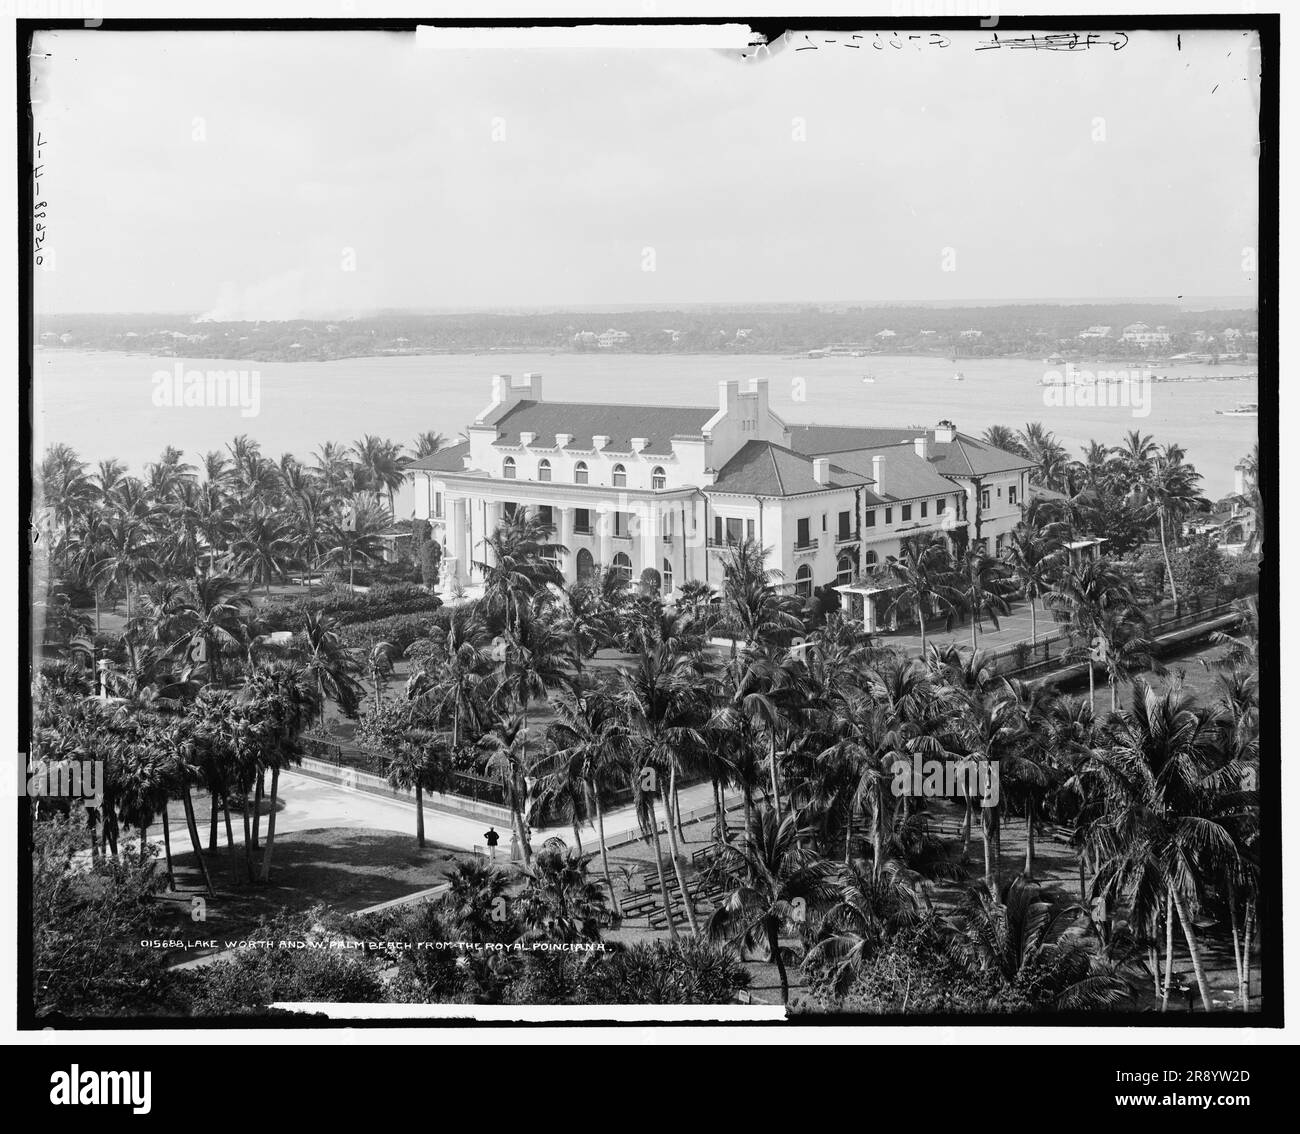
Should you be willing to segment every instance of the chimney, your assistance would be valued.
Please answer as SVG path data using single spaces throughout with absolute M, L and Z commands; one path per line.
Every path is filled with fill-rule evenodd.
M 830 480 L 830 462 L 828 458 L 820 457 L 813 459 L 812 464 L 813 478 L 820 484 L 827 484 Z
M 935 428 L 935 441 L 938 443 L 949 444 L 956 440 L 956 427 L 949 422 L 942 422 Z
M 763 436 L 770 410 L 769 383 L 766 378 L 753 379 L 752 388 L 756 403 L 755 408 L 755 415 L 758 422 L 758 436 Z
M 630 439 L 632 451 L 638 453 L 643 451 L 649 446 L 649 439 L 642 437 L 633 437 Z
M 883 474 L 885 459 L 884 455 L 875 455 L 872 459 L 872 478 L 875 483 L 873 488 L 877 495 L 884 495 L 883 480 Z
M 519 392 L 521 397 L 538 402 L 542 401 L 542 374 L 538 372 L 524 372 L 523 377 L 526 383 L 527 393 L 521 388 Z
M 573 435 L 566 433 L 557 433 L 555 436 L 555 444 L 556 448 L 562 448 L 573 442 Z
M 916 454 L 923 459 L 929 460 L 929 438 L 927 434 L 914 438 L 914 446 Z
M 484 422 L 488 417 L 497 411 L 507 408 L 519 401 L 521 396 L 520 388 L 512 385 L 511 374 L 497 374 L 492 377 L 492 402 L 476 417 L 476 424 Z
M 739 396 L 739 382 L 735 380 L 718 382 L 719 394 L 719 409 L 723 412 L 731 412 L 734 408 Z
M 533 431 L 521 431 L 520 436 L 520 444 L 525 447 L 529 446 L 534 442 L 536 435 Z
M 592 442 L 592 448 L 598 451 L 604 449 L 608 444 L 610 440 L 609 436 L 605 435 L 593 435 Z

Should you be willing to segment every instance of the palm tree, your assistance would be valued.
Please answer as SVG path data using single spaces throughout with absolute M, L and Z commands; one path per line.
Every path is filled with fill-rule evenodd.
M 733 642 L 733 654 L 737 640 L 751 647 L 757 644 L 785 644 L 793 634 L 802 632 L 803 624 L 798 612 L 802 604 L 798 596 L 780 590 L 781 571 L 767 566 L 768 550 L 747 539 L 728 548 L 723 561 L 722 615 Z
M 838 897 L 837 874 L 834 866 L 803 848 L 802 842 L 812 833 L 801 826 L 793 813 L 778 822 L 774 810 L 760 805 L 740 838 L 722 849 L 722 866 L 735 885 L 710 917 L 706 929 L 708 939 L 746 950 L 764 941 L 780 978 L 783 1003 L 789 1003 L 789 980 L 780 946 L 781 929 L 787 922 L 805 923 L 815 912 L 830 908 Z
M 1234 830 L 1252 803 L 1251 795 L 1240 790 L 1242 767 L 1222 743 L 1222 723 L 1213 712 L 1196 709 L 1189 695 L 1174 687 L 1159 696 L 1143 682 L 1138 682 L 1129 709 L 1121 714 L 1113 743 L 1095 767 L 1105 798 L 1103 816 L 1092 827 L 1092 837 L 1102 859 L 1095 889 L 1115 901 L 1127 900 L 1133 922 L 1145 925 L 1157 922 L 1162 901 L 1168 901 L 1182 928 L 1205 1011 L 1211 1011 L 1208 983 L 1192 917 L 1208 879 L 1227 869 L 1238 869 L 1240 860 Z
M 946 545 L 941 537 L 935 536 L 927 540 L 919 537 L 906 541 L 899 557 L 888 556 L 884 570 L 891 579 L 892 589 L 881 612 L 885 619 L 900 612 L 914 614 L 919 623 L 922 657 L 926 647 L 926 618 L 952 615 L 961 596 L 954 585 L 951 561 Z
M 199 576 L 163 605 L 160 611 L 163 620 L 158 632 L 169 656 L 183 657 L 207 672 L 215 685 L 222 685 L 221 654 L 224 645 L 239 643 L 239 615 L 250 605 L 237 580 L 224 576 Z
M 1164 558 L 1171 596 L 1177 609 L 1178 594 L 1169 554 L 1169 531 L 1172 530 L 1174 541 L 1179 543 L 1183 522 L 1193 511 L 1207 509 L 1210 503 L 1196 489 L 1201 477 L 1194 467 L 1184 462 L 1184 451 L 1177 445 L 1169 444 L 1157 455 L 1149 478 L 1145 484 L 1157 520 L 1162 552 Z
M 631 736 L 631 746 L 641 770 L 632 778 L 639 789 L 638 800 L 655 843 L 663 898 L 671 935 L 676 938 L 670 902 L 663 878 L 654 803 L 656 795 L 664 799 L 671 857 L 688 923 L 693 935 L 699 935 L 692 898 L 687 888 L 678 851 L 677 836 L 669 801 L 673 799 L 683 754 L 705 743 L 701 730 L 708 718 L 705 700 L 706 680 L 703 660 L 695 654 L 675 652 L 671 645 L 662 642 L 641 652 L 633 665 L 619 672 L 619 704 Z
M 292 549 L 289 526 L 270 507 L 255 505 L 238 526 L 236 535 L 230 547 L 236 571 L 248 577 L 252 584 L 263 583 L 269 595 L 271 582 L 283 580 L 288 574 L 292 561 Z
M 1062 557 L 1059 541 L 1024 524 L 1020 524 L 1013 530 L 1006 552 L 1006 561 L 1016 585 L 1021 589 L 1029 605 L 1031 621 L 1031 649 L 1037 645 L 1036 615 L 1038 602 L 1044 600 L 1060 570 Z
M 531 863 L 532 853 L 528 830 L 527 818 L 531 804 L 529 780 L 532 769 L 527 747 L 527 729 L 523 715 L 515 713 L 498 720 L 481 739 L 480 743 L 487 753 L 486 771 L 501 783 L 526 867 Z
M 279 776 L 282 767 L 301 762 L 300 737 L 317 710 L 316 688 L 309 669 L 293 661 L 281 660 L 256 669 L 236 697 L 254 723 L 261 745 L 258 767 L 270 767 L 272 776 L 266 841 L 260 879 L 268 883 L 270 876 L 276 822 Z
M 331 616 L 325 612 L 308 610 L 298 634 L 297 649 L 315 684 L 319 723 L 323 724 L 325 699 L 334 700 L 345 715 L 353 717 L 360 702 L 363 689 L 356 676 L 360 671 L 360 663 L 353 652 L 345 646 Z
M 1003 451 L 1023 456 L 1029 456 L 1015 430 L 1003 425 L 994 425 L 985 430 L 982 439 L 985 443 Z
M 973 546 L 966 549 L 953 575 L 953 588 L 960 598 L 962 605 L 970 612 L 972 651 L 978 648 L 977 628 L 986 615 L 993 624 L 996 631 L 999 627 L 998 616 L 1010 613 L 1010 606 L 1004 597 L 1007 590 L 1006 569 L 1000 561 L 991 557 L 978 547 Z
M 327 527 L 324 541 L 328 547 L 320 562 L 338 566 L 347 565 L 350 588 L 354 586 L 354 569 L 357 562 L 372 563 L 382 558 L 383 544 L 380 534 L 387 521 L 387 516 L 376 507 L 360 504 L 345 510 L 343 515 L 331 520 Z
M 408 730 L 402 742 L 389 752 L 390 758 L 387 770 L 387 781 L 397 789 L 413 791 L 415 796 L 417 828 L 416 832 L 417 846 L 422 849 L 426 846 L 423 792 L 445 789 L 450 764 L 449 753 L 437 733 L 423 729 L 413 728 Z
M 481 694 L 490 662 L 486 629 L 473 606 L 461 606 L 452 610 L 446 633 L 435 639 L 437 643 L 436 653 L 426 659 L 408 681 L 407 697 L 422 702 L 438 721 L 445 721 L 450 717 L 452 728 L 451 748 L 459 752 L 464 727 L 468 724 L 473 740 L 477 739 L 482 730 Z
M 1135 611 L 1105 612 L 1097 630 L 1102 643 L 1100 660 L 1105 667 L 1110 691 L 1110 707 L 1113 712 L 1118 710 L 1118 686 L 1131 683 L 1135 674 L 1141 672 L 1164 673 L 1165 669 L 1154 653 L 1155 643 L 1147 634 L 1144 619 Z
M 389 511 L 393 510 L 395 489 L 401 486 L 405 478 L 400 455 L 400 446 L 393 441 L 366 434 L 362 439 L 353 443 L 352 450 L 371 490 L 377 493 L 383 492 L 388 495 Z
M 529 931 L 528 936 L 556 942 L 598 941 L 600 921 L 605 912 L 604 895 L 599 886 L 588 878 L 587 869 L 590 858 L 577 849 L 568 847 L 561 838 L 552 837 L 547 839 L 526 870 L 527 882 L 518 899 L 522 919 Z
M 1000 693 L 992 695 L 973 693 L 962 697 L 958 703 L 958 712 L 952 720 L 951 728 L 970 760 L 988 771 L 983 783 L 999 785 L 998 791 L 981 799 L 981 829 L 984 847 L 985 879 L 991 892 L 998 892 L 999 884 L 1001 841 L 1000 821 L 1002 766 L 1024 737 L 1024 723 L 1015 699 Z
M 1060 621 L 1067 623 L 1081 650 L 1086 653 L 1089 681 L 1089 703 L 1094 704 L 1094 649 L 1097 645 L 1103 619 L 1108 615 L 1117 617 L 1135 610 L 1135 601 L 1127 578 L 1113 560 L 1098 557 L 1080 565 L 1063 570 L 1044 601 Z
M 446 438 L 442 433 L 431 430 L 421 432 L 417 435 L 411 447 L 415 459 L 421 459 L 434 455 L 446 447 Z

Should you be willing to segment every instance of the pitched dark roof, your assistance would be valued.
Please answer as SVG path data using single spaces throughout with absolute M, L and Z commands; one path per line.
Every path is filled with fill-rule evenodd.
M 650 442 L 644 452 L 666 455 L 672 453 L 672 438 L 701 438 L 704 425 L 718 412 L 715 407 L 685 407 L 524 401 L 506 409 L 498 419 L 485 422 L 499 429 L 498 445 L 518 445 L 520 432 L 534 432 L 538 445 L 553 446 L 555 434 L 566 433 L 574 436 L 569 448 L 592 449 L 594 435 L 609 436 L 607 450 L 630 453 L 632 437 L 645 438 Z
M 813 477 L 813 459 L 767 441 L 753 440 L 746 443 L 717 473 L 713 484 L 707 491 L 768 497 L 781 497 L 865 485 L 869 479 L 834 464 L 830 466 L 830 482 L 820 483 Z
M 469 442 L 461 442 L 454 445 L 446 447 L 426 457 L 413 460 L 404 467 L 408 470 L 442 471 L 446 472 L 463 470 L 464 464 L 463 459 L 469 452 Z
M 930 439 L 931 461 L 937 471 L 949 476 L 978 476 L 1032 467 L 1031 461 L 965 434 L 957 433 L 953 442 L 938 442 L 935 429 L 848 427 L 813 425 L 792 425 L 792 449 L 807 455 L 838 455 L 865 450 L 882 450 L 890 446 L 912 445 L 916 437 L 924 435 Z
M 952 443 L 932 442 L 931 452 L 938 470 L 949 476 L 978 476 L 1033 467 L 1033 462 L 1027 458 L 995 447 L 985 442 L 959 432 Z
M 788 425 L 791 435 L 791 448 L 809 457 L 912 442 L 915 437 L 924 433 L 923 429 L 850 427 L 815 425 Z
M 940 473 L 932 462 L 918 455 L 913 446 L 909 445 L 879 446 L 854 452 L 837 454 L 834 460 L 846 469 L 863 475 L 871 484 L 865 495 L 867 505 L 951 495 L 958 490 L 956 485 Z M 881 479 L 884 488 L 875 484 L 873 458 L 876 454 L 884 457 Z

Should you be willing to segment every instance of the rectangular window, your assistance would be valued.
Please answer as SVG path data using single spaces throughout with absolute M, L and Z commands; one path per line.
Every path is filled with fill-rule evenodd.
M 549 526 L 554 526 L 553 510 L 551 506 L 537 506 L 537 515 L 540 521 Z
M 746 521 L 746 540 L 753 541 L 755 537 L 755 524 L 754 520 L 750 519 Z
M 1011 485 L 1008 489 L 1008 497 L 1010 505 L 1015 505 L 1017 502 L 1017 488 Z
M 989 489 L 983 489 L 981 492 L 981 507 L 984 511 L 990 508 L 991 498 Z
M 927 518 L 928 506 L 928 501 L 920 501 L 920 518 Z
M 797 531 L 796 546 L 802 548 L 808 547 L 811 543 L 810 526 L 810 520 L 807 518 L 800 518 L 797 522 Z
M 442 492 L 435 492 L 434 497 L 434 515 L 439 516 L 443 516 L 443 496 Z
M 723 543 L 723 518 L 715 515 L 715 525 L 714 540 L 715 544 L 720 545 Z
M 938 498 L 936 501 L 936 515 L 941 515 L 945 513 L 946 509 L 946 498 Z
M 740 518 L 727 518 L 726 523 L 726 540 L 728 544 L 735 545 L 741 543 L 744 537 L 743 534 L 744 529 L 743 522 Z
M 886 507 L 884 519 L 885 524 L 888 524 L 892 523 L 892 507 Z
M 838 539 L 842 541 L 851 538 L 851 512 L 847 511 L 841 511 L 838 515 Z
M 865 521 L 865 527 L 872 527 L 876 526 L 876 520 L 877 514 L 875 509 L 871 509 L 866 512 Z
M 901 506 L 901 521 L 910 521 L 912 517 L 912 506 L 909 504 L 905 504 Z
M 613 513 L 613 536 L 623 538 L 629 536 L 629 522 L 630 514 L 617 511 Z
M 590 533 L 591 527 L 590 510 L 583 508 L 576 508 L 574 511 L 574 531 L 580 533 Z

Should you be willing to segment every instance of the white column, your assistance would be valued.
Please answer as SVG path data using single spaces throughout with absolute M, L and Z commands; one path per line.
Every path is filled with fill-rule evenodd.
M 660 522 L 657 504 L 652 502 L 645 505 L 641 514 L 638 537 L 638 562 L 636 570 L 636 578 L 637 582 L 646 568 L 653 568 L 661 574 L 661 564 L 657 552 L 659 545 L 659 533 L 658 526 Z
M 595 511 L 594 516 L 598 529 L 599 565 L 603 568 L 611 566 L 613 558 L 613 509 L 607 508 Z

